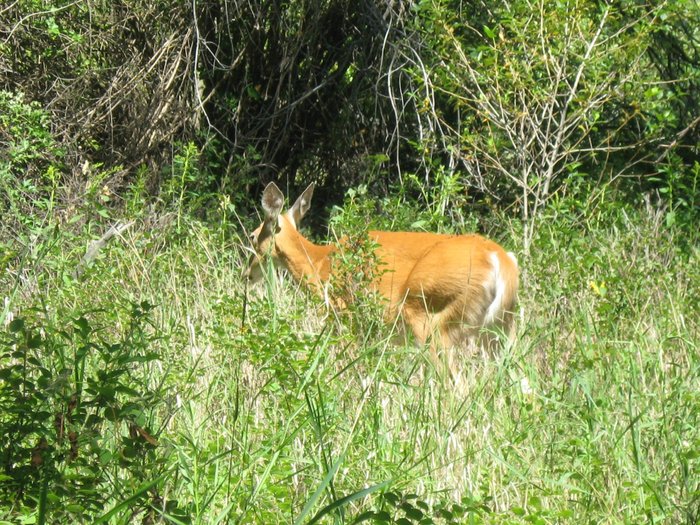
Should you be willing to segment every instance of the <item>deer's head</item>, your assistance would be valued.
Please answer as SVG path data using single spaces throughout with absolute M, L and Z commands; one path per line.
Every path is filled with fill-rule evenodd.
M 286 212 L 282 213 L 284 202 L 284 195 L 274 183 L 270 182 L 264 190 L 262 198 L 263 222 L 254 230 L 250 236 L 252 251 L 247 267 L 243 274 L 244 278 L 253 283 L 259 281 L 262 276 L 261 266 L 268 257 L 277 265 L 283 265 L 284 244 L 297 234 L 297 227 L 309 208 L 314 189 L 314 183 L 310 184 Z

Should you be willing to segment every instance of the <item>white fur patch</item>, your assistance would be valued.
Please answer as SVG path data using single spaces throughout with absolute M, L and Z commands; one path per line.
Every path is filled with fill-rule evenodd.
M 507 252 L 508 257 L 513 261 L 516 266 L 517 268 L 518 266 L 518 262 L 516 257 L 514 253 L 512 252 Z
M 492 280 L 491 284 L 495 286 L 495 295 L 494 299 L 488 308 L 484 321 L 485 324 L 493 323 L 500 312 L 502 307 L 503 298 L 505 294 L 506 283 L 501 276 L 500 271 L 500 261 L 496 252 L 490 252 L 489 257 L 493 267 Z

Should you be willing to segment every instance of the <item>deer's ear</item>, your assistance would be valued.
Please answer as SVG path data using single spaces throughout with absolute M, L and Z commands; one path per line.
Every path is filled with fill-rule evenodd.
M 315 186 L 316 185 L 312 182 L 297 199 L 293 206 L 289 209 L 287 213 L 289 217 L 293 222 L 294 225 L 298 228 L 300 222 L 309 210 L 312 197 Z
M 271 235 L 277 232 L 279 228 L 278 223 L 278 218 L 284 203 L 284 196 L 277 186 L 271 181 L 264 190 L 262 198 L 262 206 L 264 213 L 264 227 Z
M 262 200 L 262 205 L 266 218 L 275 218 L 280 214 L 284 201 L 284 196 L 278 187 L 271 181 L 264 190 Z

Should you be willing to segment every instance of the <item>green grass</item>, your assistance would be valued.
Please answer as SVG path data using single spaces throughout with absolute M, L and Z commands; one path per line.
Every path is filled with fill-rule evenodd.
M 700 270 L 698 241 L 669 228 L 654 214 L 626 210 L 582 224 L 559 217 L 543 221 L 529 260 L 520 260 L 527 273 L 520 295 L 522 311 L 516 343 L 492 357 L 464 356 L 458 387 L 440 380 L 422 348 L 394 344 L 391 329 L 359 311 L 351 323 L 337 318 L 287 279 L 271 278 L 267 284 L 248 293 L 245 324 L 241 241 L 210 225 L 179 216 L 180 225 L 135 226 L 110 244 L 78 281 L 69 277 L 84 248 L 84 240 L 50 230 L 10 266 L 3 279 L 4 320 L 23 319 L 7 327 L 1 367 L 25 378 L 46 376 L 32 395 L 27 383 L 18 382 L 13 394 L 5 386 L 0 402 L 17 410 L 0 417 L 3 428 L 17 431 L 12 476 L 0 474 L 0 520 L 47 522 L 170 523 L 307 523 L 320 513 L 321 523 L 350 523 L 361 517 L 372 523 L 696 523 L 700 517 L 700 363 L 698 350 Z M 66 424 L 78 432 L 78 458 L 69 458 L 69 440 L 57 436 L 55 413 L 64 411 L 78 385 L 83 385 L 83 410 Z M 518 228 L 502 222 L 501 238 L 508 247 L 517 247 Z M 42 466 L 30 465 L 41 436 L 49 442 Z M 30 412 L 42 415 L 27 427 Z

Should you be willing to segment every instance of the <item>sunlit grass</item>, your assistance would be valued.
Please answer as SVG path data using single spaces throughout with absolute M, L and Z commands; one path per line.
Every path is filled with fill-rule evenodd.
M 516 342 L 492 356 L 463 355 L 458 384 L 442 379 L 422 348 L 397 343 L 391 328 L 357 312 L 352 331 L 320 301 L 274 271 L 260 287 L 246 291 L 240 279 L 245 258 L 240 238 L 226 238 L 194 220 L 187 224 L 187 233 L 168 239 L 169 230 L 132 229 L 107 250 L 83 277 L 67 286 L 60 274 L 48 272 L 43 281 L 46 314 L 55 326 L 82 311 L 108 332 L 126 322 L 117 306 L 146 301 L 156 307 L 151 311 L 152 349 L 161 357 L 150 373 L 154 385 L 163 382 L 163 405 L 146 414 L 150 431 L 157 437 L 156 460 L 143 468 L 158 487 L 140 494 L 140 513 L 193 523 L 304 523 L 325 507 L 327 521 L 350 522 L 364 511 L 371 522 L 420 521 L 411 507 L 438 523 L 693 522 L 698 514 L 699 401 L 700 361 L 698 357 L 698 253 L 679 253 L 672 239 L 655 238 L 656 252 L 646 250 L 657 225 L 638 218 L 624 235 L 613 229 L 592 229 L 582 241 L 575 232 L 567 238 L 545 228 L 528 265 L 520 296 L 522 312 Z M 126 483 L 105 502 L 105 511 L 116 508 L 138 489 Z M 113 523 L 132 522 L 135 511 L 123 509 L 110 518 Z M 333 502 L 352 495 L 345 505 L 329 508 Z M 11 308 L 19 315 L 23 306 L 18 298 Z

